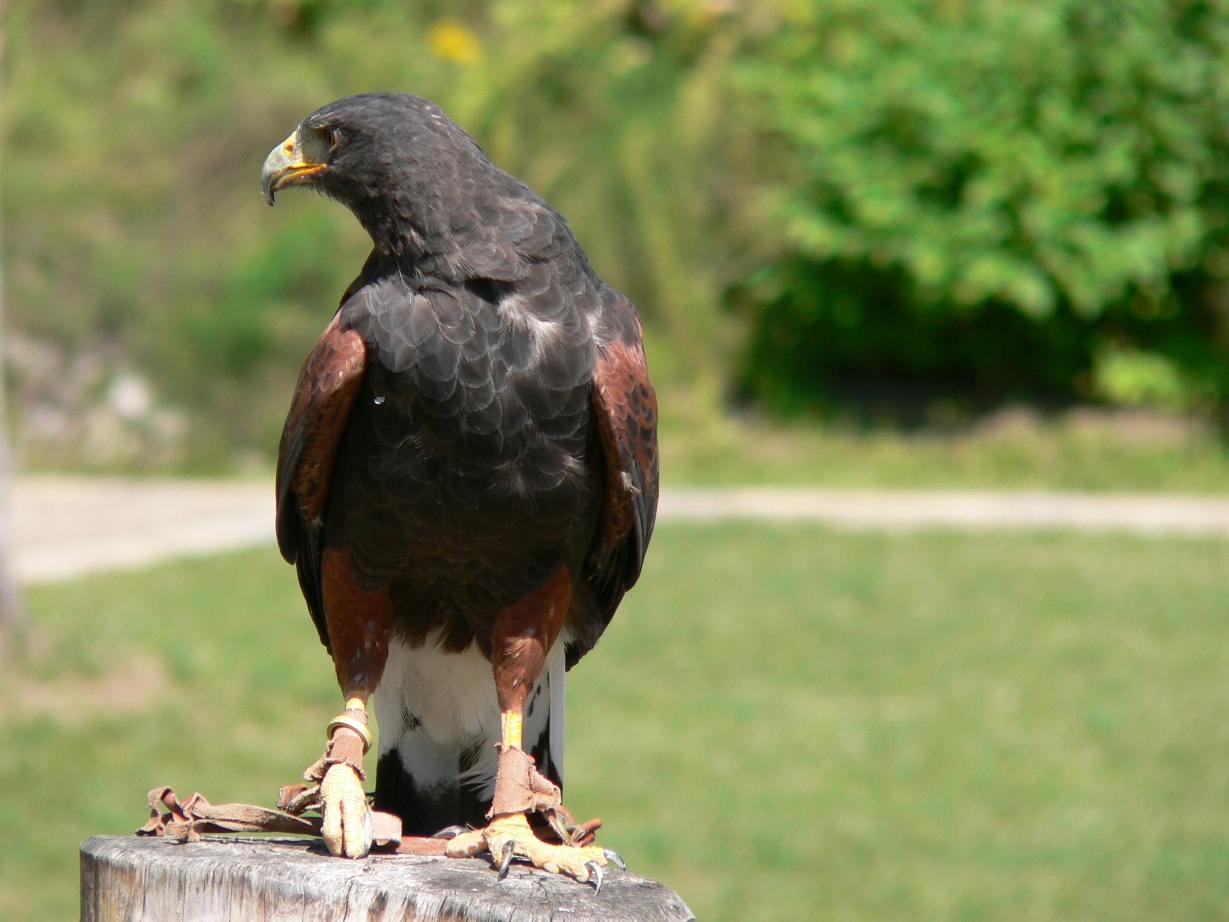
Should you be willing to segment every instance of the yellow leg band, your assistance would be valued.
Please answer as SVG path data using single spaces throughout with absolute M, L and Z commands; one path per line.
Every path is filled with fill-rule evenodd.
M 373 740 L 369 729 L 360 721 L 343 714 L 333 719 L 328 725 L 326 731 L 326 738 L 331 740 L 335 730 L 340 727 L 347 727 L 359 735 L 363 742 L 363 751 L 364 755 L 370 750 Z

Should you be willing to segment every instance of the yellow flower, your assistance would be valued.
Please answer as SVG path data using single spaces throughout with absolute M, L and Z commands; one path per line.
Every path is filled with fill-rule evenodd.
M 433 54 L 441 59 L 468 65 L 478 64 L 482 57 L 482 46 L 479 37 L 458 20 L 448 18 L 437 21 L 428 34 L 428 44 Z

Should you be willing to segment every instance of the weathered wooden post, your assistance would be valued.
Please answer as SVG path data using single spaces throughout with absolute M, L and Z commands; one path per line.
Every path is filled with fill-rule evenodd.
M 81 846 L 81 922 L 276 922 L 526 922 L 687 922 L 695 917 L 677 894 L 652 880 L 611 869 L 599 895 L 591 886 L 515 864 L 501 882 L 487 861 L 377 854 L 355 861 L 329 857 L 319 839 L 207 837 L 200 842 L 180 842 L 165 838 L 101 836 L 88 839 Z

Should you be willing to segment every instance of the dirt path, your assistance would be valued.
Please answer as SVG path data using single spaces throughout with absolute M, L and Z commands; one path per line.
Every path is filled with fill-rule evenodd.
M 661 498 L 662 519 L 716 520 L 733 519 L 816 521 L 839 527 L 895 531 L 940 528 L 972 530 L 1072 530 L 1092 532 L 1112 531 L 1146 535 L 1202 535 L 1229 536 L 1229 497 L 1187 495 L 1107 494 L 1030 491 L 964 491 L 842 490 L 771 488 L 695 489 L 678 489 Z
M 272 484 L 263 482 L 207 481 L 139 481 L 59 477 L 22 479 L 13 484 L 13 512 L 15 520 L 15 571 L 20 582 L 53 581 L 106 570 L 137 569 L 167 559 L 201 555 L 273 542 L 274 504 Z
M 15 566 L 19 580 L 30 583 L 58 580 L 106 570 L 141 568 L 159 561 L 273 543 L 273 490 L 269 482 L 225 481 L 135 481 L 82 478 L 28 478 L 14 484 L 14 510 L 17 542 Z M 686 489 L 667 490 L 661 501 L 659 521 L 707 521 L 730 520 L 815 521 L 842 528 L 880 530 L 957 529 L 1114 531 L 1144 535 L 1199 535 L 1229 537 L 1229 498 L 1210 496 L 961 491 L 856 491 L 776 488 Z

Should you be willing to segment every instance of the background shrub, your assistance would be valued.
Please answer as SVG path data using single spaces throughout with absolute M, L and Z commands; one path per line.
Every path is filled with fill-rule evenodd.
M 989 401 L 1013 395 L 1063 399 L 1096 397 L 1097 361 L 1139 351 L 1168 366 L 1191 395 L 1225 397 L 1227 384 L 1224 297 L 1229 70 L 1225 67 L 1229 28 L 1222 3 L 1089 4 L 1065 0 L 946 3 L 849 1 L 789 7 L 785 23 L 758 56 L 740 67 L 740 85 L 763 105 L 766 127 L 781 146 L 781 256 L 748 279 L 740 294 L 757 319 L 741 374 L 750 391 L 784 408 L 838 397 L 852 388 L 893 388 L 906 399 L 935 391 Z
M 634 298 L 647 322 L 651 364 L 671 417 L 720 418 L 723 396 L 737 392 L 782 413 L 827 412 L 851 403 L 884 418 L 930 420 L 932 404 L 966 415 L 1014 398 L 1047 405 L 1083 400 L 1188 410 L 1222 406 L 1229 395 L 1226 198 L 1229 133 L 1229 18 L 1223 1 L 1082 4 L 1069 0 L 924 0 L 730 3 L 725 0 L 549 0 L 406 4 L 389 0 L 140 0 L 134 3 L 17 0 L 6 9 L 3 114 L 4 298 L 10 333 L 6 350 L 20 457 L 27 466 L 226 468 L 270 459 L 296 371 L 370 244 L 345 210 L 305 195 L 270 213 L 255 187 L 262 157 L 305 114 L 340 95 L 377 89 L 407 89 L 435 99 L 503 166 L 530 183 L 567 216 L 600 273 Z

